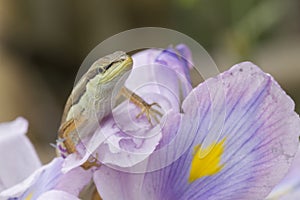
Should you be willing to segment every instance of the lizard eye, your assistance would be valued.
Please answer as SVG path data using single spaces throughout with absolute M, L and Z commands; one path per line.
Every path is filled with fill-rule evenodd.
M 105 71 L 103 67 L 98 67 L 97 70 L 97 72 L 101 74 L 102 73 Z

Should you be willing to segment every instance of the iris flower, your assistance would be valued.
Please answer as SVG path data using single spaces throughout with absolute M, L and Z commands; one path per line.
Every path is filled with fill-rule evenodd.
M 170 48 L 163 51 L 152 49 L 141 52 L 133 56 L 134 68 L 125 85 L 144 99 L 149 103 L 156 102 L 161 106 L 161 110 L 164 114 L 159 123 L 151 127 L 146 117 L 136 118 L 140 111 L 136 106 L 128 101 L 123 103 L 113 110 L 113 114 L 101 122 L 100 126 L 91 139 L 91 143 L 95 144 L 94 140 L 101 142 L 86 151 L 83 160 L 72 160 L 65 165 L 70 169 L 85 161 L 92 152 L 103 165 L 94 172 L 94 180 L 102 199 L 198 199 L 264 199 L 287 172 L 293 160 L 299 145 L 300 120 L 298 115 L 294 112 L 294 103 L 271 76 L 265 73 L 252 63 L 246 62 L 235 65 L 229 70 L 213 78 L 209 79 L 192 89 L 190 82 L 189 71 L 192 66 L 190 50 L 184 45 L 179 45 L 174 49 Z
M 179 45 L 174 48 L 169 48 L 165 50 L 151 49 L 133 55 L 134 67 L 124 86 L 136 93 L 149 103 L 158 103 L 160 107 L 152 107 L 161 112 L 162 116 L 151 117 L 151 124 L 145 115 L 137 117 L 141 110 L 129 101 L 125 101 L 115 107 L 110 115 L 100 122 L 100 126 L 91 137 L 87 139 L 85 147 L 78 145 L 78 152 L 70 155 L 64 160 L 57 158 L 52 162 L 59 162 L 57 179 L 48 180 L 47 186 L 52 185 L 41 193 L 62 191 L 66 195 L 78 196 L 78 188 L 82 188 L 84 184 L 79 185 L 75 183 L 77 190 L 66 190 L 53 186 L 53 181 L 70 180 L 70 176 L 76 176 L 86 183 L 92 178 L 102 199 L 119 200 L 151 199 L 164 200 L 171 199 L 182 200 L 203 199 L 207 200 L 246 199 L 269 199 L 276 198 L 278 189 L 272 190 L 283 178 L 288 171 L 299 147 L 299 138 L 300 122 L 299 117 L 294 111 L 294 102 L 270 75 L 265 73 L 252 63 L 244 62 L 236 65 L 227 71 L 205 81 L 194 88 L 191 87 L 191 80 L 189 73 L 192 67 L 191 53 L 185 45 Z M 81 164 L 88 160 L 90 156 L 94 156 L 101 163 L 101 167 L 95 167 L 82 174 L 78 173 Z M 32 194 L 37 184 L 28 184 L 26 196 Z M 54 173 L 51 169 L 48 177 L 52 177 Z M 296 191 L 297 182 L 293 182 L 293 187 Z M 39 184 L 40 188 L 47 187 Z

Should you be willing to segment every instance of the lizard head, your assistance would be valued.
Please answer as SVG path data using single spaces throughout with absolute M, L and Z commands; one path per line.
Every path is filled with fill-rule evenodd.
M 93 72 L 92 76 L 96 76 L 94 75 L 96 74 L 102 77 L 99 80 L 100 83 L 107 83 L 116 78 L 121 76 L 132 68 L 132 66 L 133 62 L 131 57 L 124 52 L 120 51 L 117 51 L 112 54 L 106 56 L 96 61 L 92 66 L 90 72 Z M 89 74 L 88 77 L 90 77 Z

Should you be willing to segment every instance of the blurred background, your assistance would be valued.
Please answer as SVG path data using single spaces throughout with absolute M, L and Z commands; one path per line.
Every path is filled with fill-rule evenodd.
M 98 44 L 105 39 L 124 30 L 147 26 L 156 26 L 174 29 L 188 35 L 201 44 L 210 54 L 221 71 L 228 69 L 232 65 L 245 60 L 249 60 L 257 64 L 266 72 L 272 74 L 279 83 L 296 102 L 296 111 L 300 113 L 300 57 L 300 0 L 222 0 L 148 0 L 88 0 L 84 1 L 72 0 L 28 0 L 24 1 L 10 0 L 0 0 L 0 121 L 9 121 L 14 119 L 18 116 L 22 116 L 28 119 L 30 124 L 29 135 L 40 155 L 44 163 L 49 161 L 55 154 L 49 143 L 54 142 L 65 102 L 72 89 L 77 71 L 86 55 Z

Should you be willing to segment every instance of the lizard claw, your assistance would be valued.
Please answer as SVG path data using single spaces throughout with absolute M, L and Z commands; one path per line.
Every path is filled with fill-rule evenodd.
M 159 122 L 157 115 L 161 117 L 163 114 L 159 111 L 151 107 L 156 106 L 160 108 L 162 107 L 157 103 L 156 102 L 149 104 L 143 99 L 139 96 L 130 90 L 125 87 L 124 86 L 121 90 L 121 93 L 126 97 L 133 103 L 137 106 L 141 108 L 141 112 L 135 117 L 137 118 L 141 117 L 144 113 L 145 114 L 150 124 L 153 126 L 151 119 L 152 116 L 158 124 Z
M 140 118 L 143 114 L 145 114 L 150 124 L 153 126 L 151 119 L 152 116 L 158 124 L 159 122 L 159 121 L 157 117 L 157 115 L 161 117 L 162 117 L 162 113 L 152 107 L 155 106 L 156 106 L 160 108 L 162 107 L 157 103 L 156 102 L 149 104 L 145 102 L 143 102 L 141 106 L 139 107 L 141 107 L 141 111 L 136 117 L 136 118 Z

